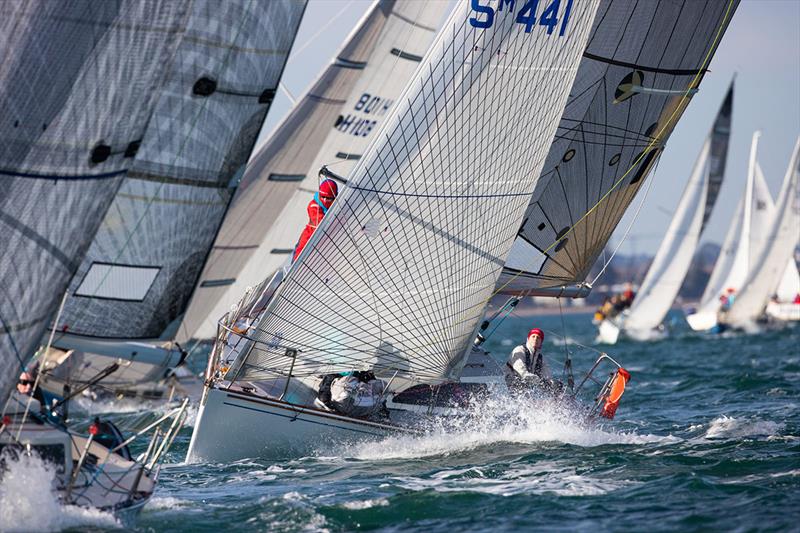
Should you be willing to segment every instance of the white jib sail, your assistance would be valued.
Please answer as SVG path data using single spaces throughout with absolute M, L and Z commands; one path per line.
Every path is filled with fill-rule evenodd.
M 757 159 L 757 145 L 760 132 L 755 132 L 752 141 L 749 167 L 744 198 L 740 201 L 724 244 L 697 311 L 689 321 L 694 329 L 707 329 L 716 325 L 716 316 L 720 306 L 720 296 L 730 288 L 738 292 L 746 279 L 751 265 L 765 235 L 774 211 L 774 205 L 769 190 Z M 741 225 L 736 223 L 742 219 Z
M 281 267 L 290 255 L 307 220 L 306 206 L 317 189 L 319 168 L 325 163 L 340 176 L 347 176 L 372 140 L 433 40 L 438 26 L 450 6 L 449 2 L 420 2 L 412 0 L 382 0 L 373 6 L 352 32 L 335 58 L 252 159 L 216 241 L 184 320 L 177 340 L 210 339 L 216 334 L 217 322 L 241 297 L 244 292 Z
M 656 328 L 664 319 L 682 284 L 699 241 L 708 189 L 708 167 L 707 163 L 711 143 L 708 139 L 704 144 L 691 176 L 663 241 L 649 269 L 630 310 L 630 316 L 625 320 L 624 330 L 644 332 Z
M 775 292 L 779 302 L 793 302 L 793 301 L 797 294 L 800 294 L 800 272 L 798 269 L 793 257 L 790 257 L 783 275 L 779 284 Z
M 776 203 L 775 214 L 765 239 L 761 240 L 762 244 L 741 290 L 726 317 L 726 322 L 738 327 L 744 327 L 752 323 L 761 315 L 768 300 L 779 284 L 788 262 L 792 257 L 800 236 L 800 187 L 798 183 L 800 179 L 800 138 L 798 138 Z
M 254 379 L 288 373 L 293 359 L 285 357 L 287 348 L 299 350 L 291 375 L 302 376 L 370 368 L 380 375 L 433 383 L 458 376 L 465 353 L 508 254 L 552 140 L 589 33 L 598 2 L 541 1 L 535 13 L 531 4 L 518 2 L 513 10 L 507 3 L 460 2 L 379 133 L 350 176 L 349 181 L 265 311 L 253 334 L 260 342 L 228 372 L 229 378 Z

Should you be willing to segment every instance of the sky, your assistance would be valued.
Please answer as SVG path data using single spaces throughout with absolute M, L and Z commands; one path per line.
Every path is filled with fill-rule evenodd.
M 721 243 L 730 224 L 736 204 L 743 193 L 752 135 L 755 130 L 761 130 L 758 157 L 773 196 L 777 196 L 795 142 L 800 133 L 800 0 L 742 0 L 700 86 L 698 92 L 670 138 L 657 169 L 648 179 L 653 180 L 645 198 L 646 186 L 642 188 L 612 237 L 611 245 L 619 244 L 643 198 L 644 203 L 619 252 L 654 254 L 668 226 L 692 167 L 732 78 L 736 75 L 732 130 L 724 185 L 702 241 Z M 259 140 L 261 144 L 291 107 L 291 99 L 298 99 L 333 57 L 341 44 L 371 4 L 368 0 L 310 0 L 284 73 L 282 90 L 273 104 Z

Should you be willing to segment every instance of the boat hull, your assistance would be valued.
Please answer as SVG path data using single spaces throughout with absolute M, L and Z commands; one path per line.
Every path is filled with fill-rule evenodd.
M 711 313 L 702 311 L 686 315 L 687 322 L 692 330 L 700 332 L 711 331 L 718 326 L 718 317 L 716 312 Z
M 606 319 L 599 324 L 597 342 L 599 343 L 612 345 L 617 343 L 620 333 L 620 327 L 610 320 Z
M 766 315 L 771 318 L 782 321 L 800 321 L 800 304 L 790 303 L 780 303 L 770 302 L 766 308 Z
M 334 443 L 338 446 L 366 440 L 377 440 L 397 431 L 411 431 L 402 427 L 357 419 L 310 407 L 302 407 L 278 400 L 233 391 L 209 388 L 204 403 L 200 408 L 187 455 L 187 461 L 224 462 L 247 458 L 285 456 L 316 451 Z

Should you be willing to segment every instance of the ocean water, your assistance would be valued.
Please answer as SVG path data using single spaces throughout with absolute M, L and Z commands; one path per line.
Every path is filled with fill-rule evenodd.
M 605 350 L 631 371 L 632 378 L 614 421 L 593 425 L 553 407 L 535 409 L 503 402 L 485 407 L 478 420 L 459 429 L 417 437 L 399 437 L 344 447 L 322 441 L 313 455 L 288 459 L 249 459 L 226 464 L 182 463 L 192 430 L 185 427 L 162 470 L 156 495 L 139 517 L 138 531 L 353 531 L 424 531 L 428 532 L 545 530 L 549 531 L 646 530 L 800 531 L 800 326 L 756 335 L 703 336 L 691 333 L 677 319 L 674 334 L 667 340 L 649 343 L 622 342 L 612 347 L 593 346 L 594 331 L 587 315 L 570 315 L 543 317 L 510 317 L 486 343 L 502 359 L 534 325 L 546 330 L 545 350 L 557 375 L 564 355 L 564 334 L 578 374 L 595 360 L 595 349 Z M 41 512 L 21 522 L 0 510 L 6 529 L 114 529 L 109 517 L 36 503 Z M 128 412 L 113 415 L 122 426 L 138 415 Z M 518 422 L 511 426 L 496 422 L 511 414 Z M 248 438 L 246 429 L 230 441 Z

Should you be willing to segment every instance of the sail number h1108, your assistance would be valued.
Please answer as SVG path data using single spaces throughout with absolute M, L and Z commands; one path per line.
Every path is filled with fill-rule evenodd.
M 500 0 L 496 10 L 489 5 L 482 5 L 480 0 L 471 0 L 471 8 L 477 15 L 469 19 L 470 24 L 475 28 L 486 29 L 493 26 L 496 16 L 504 16 L 513 15 L 517 6 L 515 22 L 524 25 L 526 33 L 530 33 L 537 22 L 536 12 L 539 6 L 540 0 Z M 558 15 L 562 0 L 551 0 L 538 17 L 538 25 L 547 28 L 547 34 L 551 35 L 559 22 Z M 573 0 L 566 0 L 558 36 L 564 36 L 567 26 L 572 6 Z

